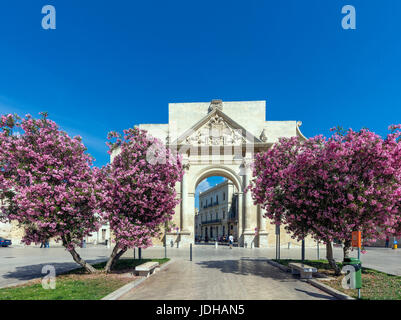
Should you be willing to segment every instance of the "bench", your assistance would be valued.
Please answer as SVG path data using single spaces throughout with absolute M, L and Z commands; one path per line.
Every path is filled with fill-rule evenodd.
M 159 263 L 157 262 L 148 262 L 144 263 L 135 267 L 135 274 L 139 276 L 141 276 L 148 277 L 149 275 L 154 273 L 159 267 Z
M 303 279 L 310 279 L 312 278 L 312 274 L 317 272 L 317 269 L 313 267 L 306 265 L 302 263 L 290 263 L 289 266 L 291 269 L 291 273 L 294 274 L 300 274 L 300 278 Z

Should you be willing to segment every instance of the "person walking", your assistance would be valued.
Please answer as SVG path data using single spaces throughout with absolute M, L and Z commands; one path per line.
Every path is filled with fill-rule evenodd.
M 229 238 L 229 245 L 230 249 L 232 249 L 233 241 L 234 239 L 232 235 L 230 235 Z
M 385 248 L 389 248 L 389 239 L 390 241 L 389 236 L 386 236 L 385 244 Z

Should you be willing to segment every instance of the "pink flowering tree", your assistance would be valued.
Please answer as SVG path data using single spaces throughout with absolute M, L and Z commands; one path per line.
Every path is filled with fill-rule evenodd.
M 22 119 L 17 116 L 7 115 L 1 117 L 0 126 L 0 196 L 6 204 L 2 209 L 7 220 L 15 220 L 26 230 L 22 241 L 27 244 L 41 242 L 51 238 L 62 242 L 63 246 L 69 251 L 75 261 L 91 273 L 96 271 L 92 266 L 82 259 L 75 249 L 85 237 L 99 228 L 97 210 L 99 191 L 91 164 L 93 159 L 88 155 L 80 137 L 71 138 L 64 132 L 60 130 L 56 123 L 48 119 L 46 113 L 42 113 L 42 119 L 35 119 L 28 115 Z
M 301 142 L 297 138 L 283 139 L 267 152 L 256 156 L 254 168 L 254 178 L 250 187 L 255 202 L 266 208 L 267 216 L 277 223 L 283 223 L 287 231 L 291 232 L 294 238 L 300 240 L 309 235 L 315 239 L 326 243 L 328 262 L 339 273 L 332 254 L 331 242 L 336 240 L 343 242 L 345 256 L 350 246 L 352 231 L 362 231 L 364 239 L 370 241 L 396 233 L 400 222 L 399 206 L 401 197 L 401 146 L 398 142 L 399 134 L 399 126 L 392 126 L 393 132 L 384 139 L 364 128 L 358 132 L 349 129 L 344 135 L 337 132 L 327 140 L 320 136 Z
M 158 140 L 150 136 L 144 131 L 137 128 L 133 128 L 125 131 L 123 137 L 114 132 L 110 133 L 109 153 L 115 155 L 113 161 L 108 165 L 102 168 L 99 178 L 103 186 L 103 202 L 102 206 L 104 219 L 108 221 L 115 240 L 115 245 L 105 268 L 105 272 L 110 272 L 117 260 L 130 248 L 145 248 L 151 246 L 153 237 L 159 237 L 163 227 L 171 220 L 174 213 L 174 209 L 179 202 L 176 198 L 175 186 L 177 182 L 181 180 L 183 175 L 182 165 L 180 157 L 176 156 Z

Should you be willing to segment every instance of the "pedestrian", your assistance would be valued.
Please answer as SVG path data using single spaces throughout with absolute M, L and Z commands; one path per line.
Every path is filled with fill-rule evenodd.
M 390 241 L 389 236 L 386 236 L 385 244 L 385 248 L 389 248 L 389 239 Z
M 49 241 L 50 240 L 46 239 L 45 244 L 45 248 L 49 248 Z
M 41 244 L 40 248 L 44 248 L 45 246 L 45 241 L 42 241 Z
M 229 243 L 230 249 L 232 249 L 233 241 L 234 239 L 232 235 L 230 235 L 229 238 Z

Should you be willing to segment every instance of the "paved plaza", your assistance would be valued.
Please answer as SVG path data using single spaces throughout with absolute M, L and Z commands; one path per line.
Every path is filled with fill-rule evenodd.
M 273 300 L 313 300 L 317 299 L 334 300 L 332 296 L 310 285 L 291 276 L 268 264 L 266 259 L 253 257 L 239 257 L 235 254 L 231 258 L 229 254 L 222 257 L 211 256 L 191 262 L 187 259 L 175 258 L 172 263 L 120 298 L 120 300 Z
M 213 245 L 198 245 L 193 247 L 193 259 L 191 263 L 189 248 L 167 247 L 167 256 L 175 260 L 163 270 L 151 277 L 145 282 L 121 298 L 126 299 L 155 299 L 159 300 L 170 299 L 224 299 L 333 299 L 330 295 L 275 268 L 268 264 L 266 260 L 275 258 L 275 248 L 262 249 L 254 248 L 235 248 L 231 250 L 226 246 L 220 246 L 216 249 Z M 57 274 L 78 267 L 68 252 L 62 247 L 44 248 L 29 246 L 24 248 L 20 247 L 0 248 L 0 287 L 20 283 L 43 276 L 41 272 L 43 266 L 49 264 L 55 266 Z M 380 248 L 368 248 L 366 254 L 362 254 L 361 258 L 364 266 L 394 274 L 401 275 L 401 250 L 395 250 Z M 83 257 L 92 263 L 106 260 L 112 250 L 102 246 L 94 246 L 77 250 Z M 142 250 L 142 258 L 163 258 L 165 252 L 163 247 L 154 247 Z M 301 252 L 299 247 L 281 248 L 281 259 L 300 258 Z M 306 259 L 317 259 L 317 253 L 316 248 L 306 248 Z M 334 252 L 335 257 L 339 262 L 342 258 L 342 249 L 335 247 Z M 123 257 L 133 258 L 133 250 L 129 250 Z M 325 258 L 325 250 L 320 248 L 320 258 Z M 351 255 L 356 256 L 355 250 Z M 135 256 L 138 257 L 138 249 Z
M 265 259 L 275 259 L 275 248 L 261 249 L 255 248 L 251 249 L 239 248 L 230 249 L 226 246 L 220 246 L 216 249 L 213 245 L 197 245 L 192 250 L 193 262 L 189 261 L 190 253 L 188 248 L 179 249 L 168 247 L 167 256 L 176 260 L 165 269 L 125 295 L 120 299 L 154 299 L 159 300 L 180 299 L 204 299 L 208 300 L 221 299 L 225 300 L 236 299 L 289 299 L 293 300 L 322 299 L 333 299 L 333 297 L 318 289 L 287 274 L 268 264 Z M 401 251 L 381 248 L 369 248 L 367 253 L 360 256 L 365 266 L 391 273 L 401 275 L 400 263 L 401 259 Z M 300 259 L 301 251 L 299 247 L 288 249 L 288 247 L 280 250 L 281 259 Z M 164 248 L 150 248 L 142 251 L 142 258 L 159 257 L 164 257 Z M 317 259 L 318 253 L 317 248 L 306 248 L 306 259 Z M 338 261 L 342 261 L 342 249 L 334 247 L 334 256 Z M 326 253 L 324 248 L 319 248 L 319 257 L 324 258 Z M 352 251 L 350 256 L 356 256 L 356 251 Z M 125 254 L 132 256 L 133 252 Z

